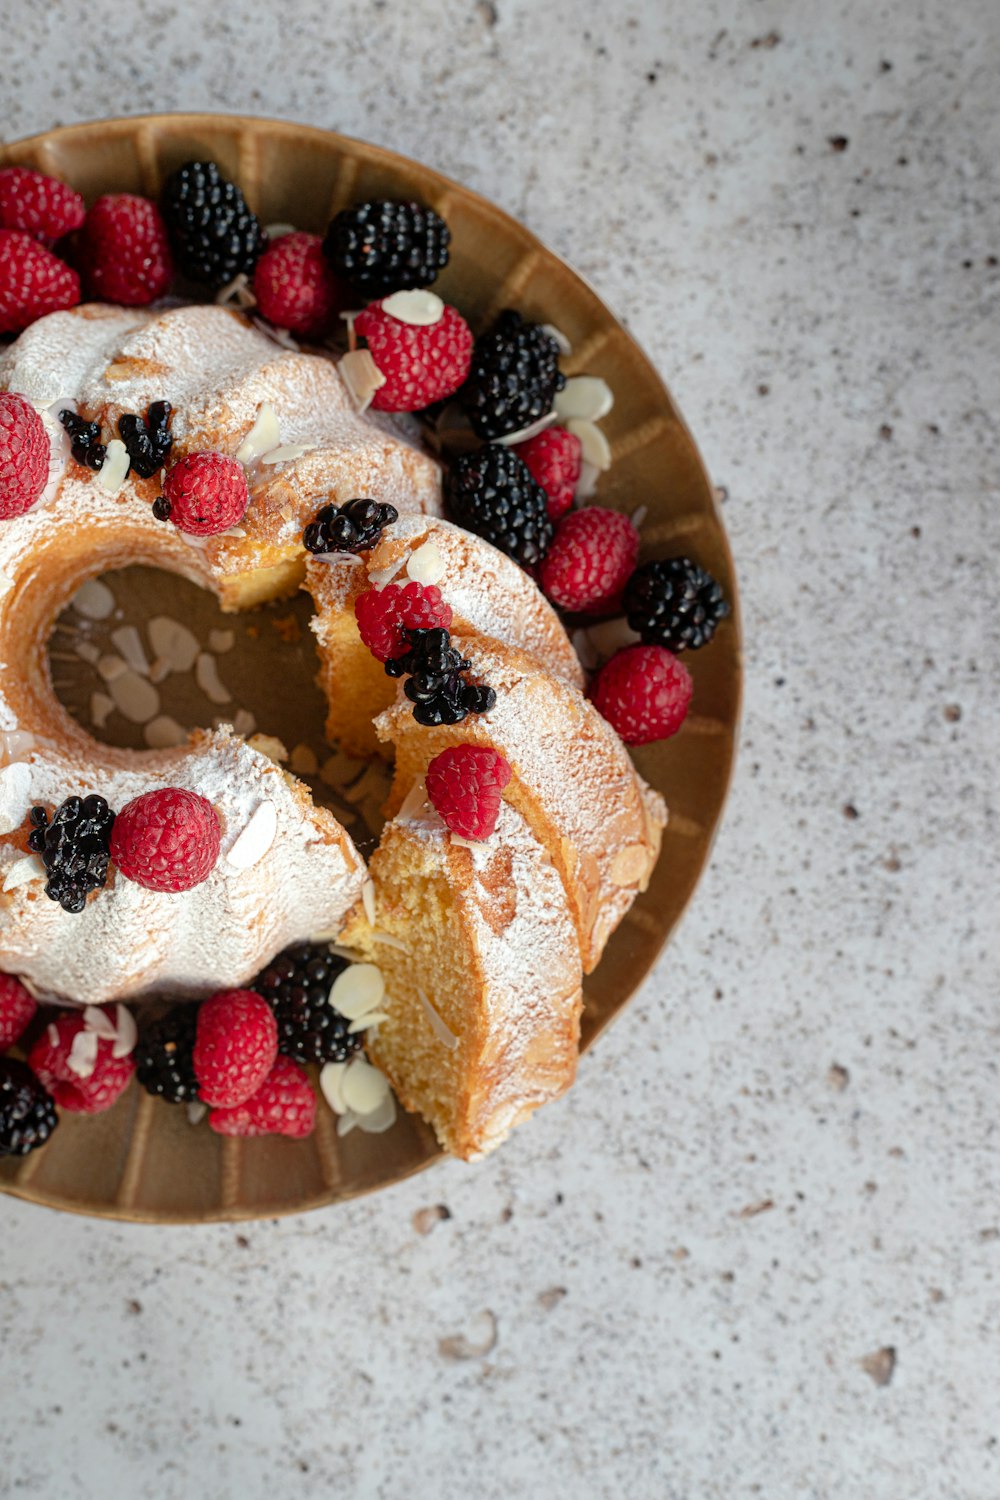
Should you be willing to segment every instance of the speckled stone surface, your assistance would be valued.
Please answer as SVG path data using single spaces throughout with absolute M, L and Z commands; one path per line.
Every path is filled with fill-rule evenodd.
M 589 275 L 663 368 L 719 483 L 744 588 L 749 698 L 740 770 L 713 865 L 677 940 L 629 1013 L 585 1062 L 578 1089 L 475 1170 L 452 1164 L 372 1200 L 278 1224 L 176 1231 L 103 1226 L 0 1200 L 0 1495 L 181 1497 L 616 1496 L 670 1500 L 807 1497 L 994 1500 L 1000 1492 L 1000 1114 L 997 904 L 998 418 L 1000 16 L 994 0 L 681 4 L 652 0 L 615 9 L 592 0 L 255 5 L 133 0 L 35 8 L 3 0 L 1 132 L 9 138 L 74 119 L 163 108 L 227 108 L 289 116 L 373 139 L 423 159 L 495 198 Z M 437 1203 L 449 1211 L 420 1234 L 413 1216 Z

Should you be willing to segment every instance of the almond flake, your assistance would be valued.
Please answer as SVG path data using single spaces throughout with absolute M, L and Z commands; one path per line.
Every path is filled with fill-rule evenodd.
M 90 699 L 90 716 L 93 727 L 103 730 L 106 726 L 108 718 L 115 708 L 114 700 L 107 694 L 98 690 L 93 692 Z
M 235 453 L 237 461 L 245 465 L 249 465 L 279 445 L 281 440 L 277 415 L 269 401 L 260 404 L 254 424 Z
M 250 286 L 249 279 L 246 273 L 241 272 L 217 292 L 214 300 L 216 304 L 223 306 L 235 306 L 244 311 L 257 305 L 257 300 Z
M 419 776 L 412 784 L 403 801 L 396 816 L 397 821 L 406 822 L 412 820 L 424 807 L 428 800 L 424 778 Z
M 455 1050 L 458 1045 L 458 1038 L 448 1027 L 430 1001 L 423 989 L 417 986 L 417 993 L 421 1002 L 428 1023 L 436 1038 L 449 1050 Z
M 348 1110 L 345 1106 L 345 1111 L 340 1116 L 337 1123 L 337 1134 L 340 1139 L 347 1135 L 360 1124 L 360 1118 L 354 1111 Z
M 36 879 L 46 878 L 47 873 L 44 864 L 38 854 L 30 853 L 19 858 L 11 865 L 3 884 L 3 890 L 8 891 Z
M 299 443 L 279 446 L 265 453 L 260 460 L 264 464 L 270 466 L 280 463 L 294 461 L 312 451 L 315 445 L 303 444 Z
M 584 456 L 581 463 L 580 476 L 574 489 L 574 502 L 578 504 L 583 501 L 593 498 L 596 492 L 600 469 L 596 465 L 588 462 Z
M 556 326 L 550 323 L 544 323 L 540 326 L 553 340 L 556 344 L 560 354 L 564 356 L 572 355 L 572 344 L 564 332 Z
M 101 468 L 97 474 L 97 483 L 109 494 L 117 494 L 124 483 L 129 471 L 131 461 L 123 440 L 115 438 L 109 441 L 106 448 L 106 456 Z
M 95 643 L 89 641 L 81 640 L 74 644 L 73 649 L 77 657 L 91 665 L 96 665 L 101 655 L 99 648 Z
M 71 601 L 72 608 L 79 614 L 91 620 L 102 620 L 108 618 L 115 609 L 115 598 L 110 588 L 99 579 L 93 579 L 82 585 Z
M 609 659 L 620 649 L 640 642 L 641 636 L 631 628 L 623 615 L 587 628 L 585 633 L 597 657 L 597 663 Z
M 28 813 L 33 775 L 31 767 L 23 762 L 15 762 L 0 768 L 0 834 L 7 834 L 20 827 Z
M 228 864 L 239 870 L 246 870 L 257 864 L 267 853 L 274 841 L 277 830 L 277 811 L 273 801 L 267 800 L 258 805 L 246 826 L 239 835 L 226 857 Z
M 354 405 L 359 414 L 365 412 L 370 405 L 376 391 L 386 383 L 386 377 L 379 371 L 369 349 L 356 349 L 344 355 L 337 367 Z
M 382 301 L 382 310 L 390 316 L 407 325 L 423 327 L 437 324 L 443 316 L 445 305 L 442 299 L 430 290 L 416 289 L 396 292 Z
M 329 1004 L 349 1021 L 355 1020 L 369 1012 L 377 1009 L 382 1003 L 385 992 L 384 979 L 380 969 L 372 963 L 353 963 L 339 974 L 332 985 L 329 995 Z
M 201 652 L 196 659 L 195 677 L 198 687 L 212 703 L 221 704 L 232 702 L 232 696 L 222 683 L 218 673 L 218 666 L 214 656 L 206 652 Z
M 384 1133 L 395 1123 L 397 1116 L 397 1108 L 394 1096 L 389 1092 L 375 1110 L 358 1117 L 357 1124 L 364 1134 L 377 1134 Z
M 389 1019 L 388 1014 L 382 1010 L 372 1011 L 349 1023 L 348 1034 L 355 1034 L 372 1028 Z
M 145 724 L 159 713 L 160 696 L 155 686 L 147 679 L 126 668 L 126 671 L 109 682 L 109 691 L 120 713 L 132 723 Z
M 297 232 L 295 226 L 291 224 L 283 222 L 276 222 L 278 223 L 268 224 L 265 228 L 265 232 L 269 241 L 272 242 L 281 237 Z
M 570 377 L 561 391 L 557 392 L 554 401 L 555 411 L 563 422 L 575 419 L 593 422 L 598 421 L 610 412 L 614 404 L 613 391 L 601 377 L 585 376 Z
M 505 435 L 495 440 L 499 445 L 507 447 L 527 441 L 550 427 L 558 421 L 557 412 L 553 409 L 527 426 L 514 432 Z
M 205 1118 L 209 1111 L 209 1107 L 202 1101 L 198 1100 L 188 1101 L 186 1108 L 188 1123 L 193 1126 L 200 1124 Z
M 346 1105 L 343 1097 L 342 1086 L 343 1077 L 347 1069 L 347 1064 L 330 1062 L 324 1065 L 320 1072 L 319 1079 L 320 1088 L 326 1101 L 332 1110 L 339 1115 L 346 1111 Z
M 394 935 L 378 930 L 373 930 L 370 935 L 372 941 L 397 950 L 409 956 L 412 951 L 404 942 Z
M 590 420 L 572 419 L 566 422 L 567 430 L 579 438 L 581 445 L 581 455 L 583 460 L 601 472 L 605 472 L 610 468 L 612 456 L 610 446 L 603 432 Z
M 147 630 L 152 649 L 156 658 L 167 663 L 170 670 L 180 673 L 189 672 L 193 667 L 200 650 L 199 640 L 186 626 L 171 617 L 161 615 L 152 618 L 148 623 Z
M 649 852 L 644 845 L 634 844 L 619 850 L 615 856 L 609 872 L 609 878 L 614 885 L 624 888 L 641 880 L 646 873 L 649 863 Z
M 648 506 L 644 504 L 637 507 L 632 513 L 630 518 L 633 525 L 637 530 L 643 525 L 648 515 Z
M 209 646 L 211 651 L 216 654 L 224 654 L 231 650 L 235 643 L 235 632 L 231 630 L 213 629 L 209 635 Z
M 276 764 L 281 765 L 288 761 L 288 752 L 282 741 L 276 737 L 261 733 L 255 734 L 249 742 L 251 748 Z
M 235 733 L 247 739 L 254 735 L 256 727 L 256 720 L 253 714 L 248 710 L 240 708 L 233 717 L 233 728 Z
M 159 715 L 145 724 L 143 734 L 147 746 L 152 749 L 164 749 L 173 748 L 182 744 L 188 739 L 188 733 L 175 719 L 168 715 Z
M 117 1035 L 115 1021 L 99 1006 L 87 1006 L 84 1010 L 83 1017 L 85 1030 L 105 1040 L 114 1041 Z
M 363 884 L 361 893 L 362 897 L 362 903 L 366 918 L 370 925 L 374 925 L 376 920 L 376 899 L 374 881 L 369 877 Z
M 124 1005 L 119 1002 L 116 1006 L 116 1029 L 112 1055 L 114 1059 L 121 1059 L 131 1054 L 138 1042 L 138 1032 L 135 1019 L 131 1011 Z
M 436 585 L 445 574 L 445 565 L 435 541 L 430 539 L 417 548 L 410 556 L 406 565 L 407 576 L 412 580 L 425 585 Z
M 298 775 L 316 775 L 319 769 L 318 759 L 314 751 L 307 745 L 300 743 L 293 748 L 290 756 L 289 765 L 291 770 Z
M 349 1063 L 341 1084 L 344 1100 L 347 1106 L 361 1116 L 370 1114 L 379 1108 L 390 1091 L 388 1081 L 381 1071 L 363 1059 L 358 1058 Z
M 93 1031 L 81 1030 L 74 1036 L 66 1063 L 68 1070 L 81 1079 L 86 1079 L 92 1076 L 96 1066 L 100 1037 Z
M 113 654 L 109 654 L 100 657 L 97 663 L 97 672 L 105 682 L 111 683 L 117 678 L 123 675 L 129 670 L 128 663 L 122 658 Z
M 149 665 L 138 630 L 135 625 L 124 625 L 111 633 L 111 640 L 132 670 L 143 676 L 149 676 Z

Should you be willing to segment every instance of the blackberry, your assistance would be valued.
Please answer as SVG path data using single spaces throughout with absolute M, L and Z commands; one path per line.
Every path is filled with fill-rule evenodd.
M 518 312 L 510 309 L 503 311 L 491 331 L 476 341 L 470 372 L 457 397 L 476 434 L 487 441 L 523 430 L 551 411 L 555 394 L 565 386 L 565 377 L 558 369 L 559 348 L 554 339 L 539 325 L 525 322 Z
M 44 1143 L 59 1123 L 53 1100 L 33 1072 L 25 1063 L 6 1057 L 0 1060 L 0 1156 L 24 1156 Z
M 548 497 L 521 458 L 509 449 L 498 445 L 487 445 L 477 451 L 456 457 L 446 475 L 445 492 L 451 518 L 463 527 L 480 535 L 525 567 L 534 566 L 542 560 L 552 542 L 554 528 L 548 512 Z
M 193 1059 L 198 1007 L 192 1003 L 174 1007 L 159 1019 L 143 1029 L 134 1053 L 137 1077 L 141 1085 L 151 1094 L 171 1103 L 185 1103 L 198 1099 L 198 1085 L 194 1070 Z
M 98 423 L 89 421 L 68 409 L 64 409 L 59 414 L 59 419 L 71 439 L 71 452 L 74 459 L 79 463 L 97 471 L 101 469 L 106 455 L 106 446 L 98 441 L 100 434 L 100 427 Z
M 312 522 L 305 528 L 303 540 L 308 551 L 318 555 L 339 552 L 359 552 L 371 549 L 379 542 L 383 529 L 398 520 L 398 512 L 394 506 L 364 498 L 350 500 L 342 508 L 330 503 L 322 507 Z
M 469 713 L 486 713 L 495 706 L 496 696 L 494 689 L 465 682 L 460 674 L 472 666 L 452 645 L 447 629 L 436 627 L 431 629 L 406 629 L 404 633 L 411 647 L 406 654 L 385 662 L 385 672 L 394 678 L 409 674 L 403 690 L 414 706 L 414 717 L 418 723 L 427 726 L 461 723 Z
M 369 298 L 375 299 L 395 291 L 429 286 L 447 263 L 450 232 L 446 223 L 434 211 L 415 202 L 372 200 L 341 211 L 331 221 L 324 243 L 324 252 L 336 273 Z
M 329 993 L 334 980 L 347 966 L 347 961 L 330 953 L 328 946 L 304 944 L 283 952 L 253 981 L 252 986 L 270 1005 L 277 1020 L 280 1052 L 301 1063 L 344 1062 L 361 1048 L 363 1039 L 361 1032 L 349 1033 L 350 1021 L 329 1003 Z
M 68 912 L 75 913 L 83 910 L 88 893 L 105 885 L 107 876 L 111 832 L 115 816 L 102 796 L 91 795 L 84 798 L 73 795 L 61 803 L 50 821 L 44 807 L 34 805 L 29 814 L 32 830 L 28 839 L 29 848 L 41 855 L 48 877 L 44 892 Z
M 169 423 L 172 407 L 168 401 L 150 403 L 146 419 L 130 413 L 120 417 L 118 425 L 120 436 L 129 454 L 131 471 L 140 479 L 149 479 L 163 467 L 172 447 L 172 437 L 169 430 Z
M 645 563 L 633 573 L 624 591 L 623 602 L 629 625 L 639 633 L 644 643 L 659 645 L 675 653 L 704 646 L 711 640 L 719 620 L 729 614 L 730 608 L 717 581 L 689 558 L 681 557 Z
M 223 176 L 215 163 L 191 161 L 171 173 L 164 186 L 161 205 L 178 268 L 191 280 L 218 290 L 241 273 L 251 274 L 266 244 L 266 235 L 259 221 L 249 208 L 239 188 Z

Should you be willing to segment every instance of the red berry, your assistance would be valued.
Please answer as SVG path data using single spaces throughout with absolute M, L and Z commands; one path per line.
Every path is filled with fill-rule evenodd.
M 245 1103 L 261 1086 L 274 1065 L 277 1056 L 278 1030 L 274 1014 L 266 1000 L 252 991 L 235 989 L 216 993 L 201 1005 L 198 1013 L 193 1063 L 201 1100 L 215 1108 L 230 1109 Z
M 16 231 L 0 230 L 0 334 L 19 332 L 43 316 L 77 305 L 80 300 L 80 284 L 77 274 L 50 251 L 38 243 L 29 235 Z
M 221 832 L 218 817 L 211 803 L 196 793 L 180 788 L 166 788 L 144 793 L 127 804 L 118 814 L 112 828 L 110 854 L 122 875 L 149 890 L 174 893 L 188 890 L 203 882 L 215 867 L 220 848 Z
M 0 1052 L 4 1052 L 17 1042 L 33 1018 L 36 1010 L 36 1002 L 24 985 L 14 976 L 0 973 Z
M 39 499 L 48 480 L 51 449 L 50 439 L 39 414 L 29 402 L 15 392 L 0 393 L 0 520 L 22 515 Z
M 238 1107 L 213 1109 L 209 1115 L 209 1126 L 221 1135 L 248 1137 L 275 1134 L 300 1139 L 310 1135 L 314 1129 L 316 1113 L 316 1098 L 305 1071 L 288 1057 L 278 1056 L 267 1077 L 251 1097 Z
M 540 566 L 539 579 L 543 590 L 554 603 L 570 612 L 605 613 L 614 607 L 635 567 L 639 544 L 639 534 L 628 518 L 614 511 L 598 507 L 589 507 L 567 514 L 559 523 L 552 543 Z
M 389 584 L 380 589 L 372 588 L 359 595 L 355 602 L 355 613 L 362 641 L 377 659 L 384 662 L 405 654 L 410 647 L 403 633 L 404 629 L 451 628 L 452 608 L 442 600 L 438 586 L 410 582 L 404 585 Z
M 499 814 L 503 790 L 511 779 L 511 769 L 504 757 L 492 749 L 466 743 L 448 747 L 429 762 L 426 775 L 427 794 L 433 806 L 451 831 L 465 838 L 475 840 L 488 838 L 495 830 Z
M 636 645 L 620 650 L 596 675 L 590 686 L 589 695 L 597 709 L 627 744 L 639 745 L 670 737 L 678 731 L 687 713 L 693 690 L 692 679 L 685 666 L 666 649 L 658 646 Z
M 321 333 L 327 328 L 334 313 L 345 305 L 344 289 L 322 251 L 321 236 L 297 231 L 282 236 L 269 247 L 258 261 L 253 275 L 253 289 L 261 315 L 275 325 L 303 335 Z
M 110 1108 L 126 1088 L 134 1070 L 133 1056 L 114 1057 L 116 1042 L 90 1031 L 82 1012 L 62 1012 L 45 1030 L 31 1049 L 28 1058 L 28 1064 L 59 1106 L 68 1111 L 95 1114 Z M 117 1025 L 113 1009 L 102 1007 L 112 1025 Z M 75 1040 L 85 1032 L 87 1041 L 81 1043 Z
M 97 199 L 89 211 L 79 239 L 79 261 L 89 292 L 96 298 L 129 306 L 145 305 L 165 294 L 172 279 L 173 269 L 165 223 L 155 203 L 143 197 L 122 193 L 105 195 Z
M 513 450 L 527 466 L 535 480 L 547 492 L 549 519 L 557 521 L 572 508 L 576 486 L 581 473 L 581 444 L 579 438 L 563 427 L 553 426 L 522 443 L 513 445 Z
M 444 304 L 441 317 L 435 324 L 416 326 L 403 322 L 384 310 L 382 301 L 371 303 L 354 321 L 355 332 L 365 338 L 374 362 L 387 381 L 375 393 L 372 404 L 375 409 L 387 411 L 417 411 L 453 394 L 465 381 L 470 367 L 473 349 L 473 337 L 470 328 L 454 308 Z
M 21 231 L 53 242 L 83 225 L 86 210 L 83 198 L 66 184 L 31 169 L 16 166 L 0 169 L 0 228 Z
M 164 498 L 169 506 L 169 518 L 181 531 L 193 535 L 204 536 L 220 534 L 238 523 L 245 514 L 250 500 L 245 472 L 237 460 L 217 452 L 195 452 L 183 458 L 168 471 L 163 486 Z

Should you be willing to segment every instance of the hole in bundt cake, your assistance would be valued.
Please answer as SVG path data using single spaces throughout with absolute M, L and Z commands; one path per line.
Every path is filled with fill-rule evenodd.
M 339 752 L 324 736 L 328 707 L 317 680 L 320 664 L 309 623 L 314 607 L 305 592 L 239 614 L 223 613 L 214 594 L 189 580 L 154 567 L 134 566 L 105 573 L 82 588 L 58 616 L 46 648 L 55 697 L 84 731 L 102 743 L 139 753 L 183 742 L 189 730 L 229 723 L 246 739 L 265 735 L 262 747 L 277 755 L 276 739 L 289 754 L 284 767 L 305 781 L 316 803 L 332 809 L 363 851 L 373 847 L 383 822 L 381 808 L 388 790 L 389 766 L 369 765 Z

